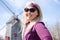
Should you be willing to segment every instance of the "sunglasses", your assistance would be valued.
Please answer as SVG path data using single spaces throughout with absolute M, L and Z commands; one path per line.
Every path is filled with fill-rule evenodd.
M 24 11 L 26 12 L 30 11 L 31 12 L 35 12 L 36 8 L 32 8 L 28 9 L 30 8 L 25 8 Z

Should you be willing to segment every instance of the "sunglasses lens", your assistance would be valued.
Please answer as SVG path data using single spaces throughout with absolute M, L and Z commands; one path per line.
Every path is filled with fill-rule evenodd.
M 24 10 L 25 12 L 29 12 L 27 11 L 30 9 L 26 8 Z
M 32 8 L 31 7 L 30 12 L 35 12 L 35 10 L 36 9 Z
M 35 12 L 36 9 L 34 8 L 29 8 L 31 9 L 25 8 L 24 11 L 26 12 L 30 11 L 31 12 Z

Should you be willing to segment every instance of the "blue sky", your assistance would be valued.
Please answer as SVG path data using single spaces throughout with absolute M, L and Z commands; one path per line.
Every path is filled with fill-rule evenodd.
M 36 0 L 32 0 L 36 2 L 40 5 L 43 15 L 43 21 L 49 25 L 53 24 L 57 21 L 60 21 L 59 17 L 60 19 L 60 0 L 38 0 L 40 1 Z M 21 21 L 21 18 L 24 6 L 25 6 L 26 2 L 31 1 L 31 0 L 26 1 L 28 0 L 1 0 L 16 14 L 16 15 L 20 15 L 18 16 Z M 12 14 L 0 0 L 0 29 L 5 26 L 5 25 L 8 20 L 12 15 Z M 2 30 L 0 30 L 0 35 L 3 35 L 4 37 L 5 33 L 4 31 L 4 33 L 2 32 L 6 29 L 5 28 Z M 2 33 L 3 33 L 4 34 L 2 34 Z

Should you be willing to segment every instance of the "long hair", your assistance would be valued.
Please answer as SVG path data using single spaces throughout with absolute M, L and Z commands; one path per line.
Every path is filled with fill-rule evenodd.
M 33 6 L 33 4 L 36 8 L 37 6 L 38 11 L 37 9 L 38 13 L 38 16 L 35 18 L 34 18 L 32 22 L 30 22 L 31 23 L 27 26 L 29 27 L 27 27 L 25 22 L 27 21 L 28 24 L 29 21 L 26 20 L 26 17 L 24 13 L 23 14 L 23 22 L 22 20 L 23 24 L 23 28 L 22 33 L 22 37 L 26 35 L 31 29 L 36 22 L 38 21 L 42 21 L 42 12 L 40 7 L 36 2 L 30 1 L 32 2 L 28 2 L 25 7 L 27 7 L 29 5 Z

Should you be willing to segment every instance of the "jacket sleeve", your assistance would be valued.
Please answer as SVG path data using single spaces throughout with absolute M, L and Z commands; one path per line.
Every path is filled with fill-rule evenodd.
M 37 33 L 37 34 L 41 40 L 52 40 L 52 37 L 50 33 L 46 27 L 44 27 L 46 26 L 41 23 L 37 23 L 34 27 Z

